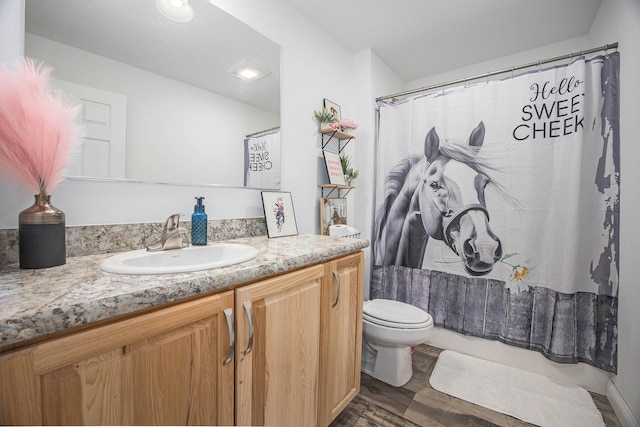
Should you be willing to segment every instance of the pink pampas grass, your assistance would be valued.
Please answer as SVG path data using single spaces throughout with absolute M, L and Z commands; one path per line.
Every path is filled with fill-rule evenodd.
M 50 194 L 62 180 L 62 175 L 71 158 L 80 135 L 79 129 L 73 122 L 80 108 L 70 104 L 64 97 L 61 91 L 55 91 L 50 88 L 50 78 L 52 69 L 29 58 L 24 58 L 13 75 L 5 66 L 0 72 L 0 168 L 18 183 L 24 186 L 34 194 Z

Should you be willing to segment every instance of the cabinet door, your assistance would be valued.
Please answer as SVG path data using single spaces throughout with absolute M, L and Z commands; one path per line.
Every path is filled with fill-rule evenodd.
M 327 426 L 343 410 L 360 391 L 360 379 L 362 331 L 363 273 L 363 252 L 326 263 L 325 282 L 322 289 L 321 355 L 319 395 L 319 426 Z
M 227 322 L 223 310 L 233 307 L 233 291 L 202 298 L 103 326 L 76 333 L 0 357 L 0 421 L 4 424 L 106 425 L 110 424 L 147 425 L 233 424 L 233 394 L 234 372 L 233 363 L 224 364 L 230 344 Z
M 317 265 L 236 289 L 237 344 L 236 349 L 236 425 L 315 426 L 317 421 L 317 399 L 320 323 L 320 295 L 324 266 Z

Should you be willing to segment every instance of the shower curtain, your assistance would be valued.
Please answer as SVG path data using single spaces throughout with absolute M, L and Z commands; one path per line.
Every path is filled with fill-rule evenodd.
M 561 363 L 585 362 L 612 373 L 617 371 L 617 309 L 619 258 L 619 52 L 587 58 L 578 58 L 559 66 L 538 68 L 525 73 L 401 99 L 379 102 L 379 127 L 376 160 L 376 215 L 373 242 L 374 263 L 371 284 L 371 298 L 387 298 L 410 303 L 429 312 L 437 326 L 539 352 L 549 359 Z

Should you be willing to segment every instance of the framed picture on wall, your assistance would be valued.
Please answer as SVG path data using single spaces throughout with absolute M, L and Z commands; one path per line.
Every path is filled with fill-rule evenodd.
M 268 191 L 262 191 L 261 193 L 268 235 L 269 238 L 289 236 L 298 234 L 292 199 L 290 192 Z
M 329 179 L 329 184 L 340 185 L 346 185 L 346 183 L 339 154 L 329 151 L 323 150 L 326 168 Z
M 329 235 L 329 226 L 340 224 L 345 225 L 347 224 L 347 198 L 320 198 L 320 207 L 321 235 Z
M 324 97 L 323 103 L 324 108 L 325 108 L 334 115 L 337 120 L 340 121 L 341 119 L 341 110 L 339 105 L 325 98 Z

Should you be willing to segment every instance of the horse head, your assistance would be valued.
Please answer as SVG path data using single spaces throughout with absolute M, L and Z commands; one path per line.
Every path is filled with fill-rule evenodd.
M 427 162 L 421 181 L 416 188 L 421 219 L 427 235 L 445 242 L 461 259 L 467 272 L 475 276 L 485 275 L 490 272 L 495 264 L 502 256 L 502 246 L 500 240 L 490 228 L 489 215 L 485 205 L 484 190 L 489 181 L 488 177 L 473 166 L 472 160 L 483 144 L 485 131 L 482 121 L 471 133 L 468 146 L 457 154 L 453 151 L 443 149 L 434 127 L 426 136 L 424 150 Z

